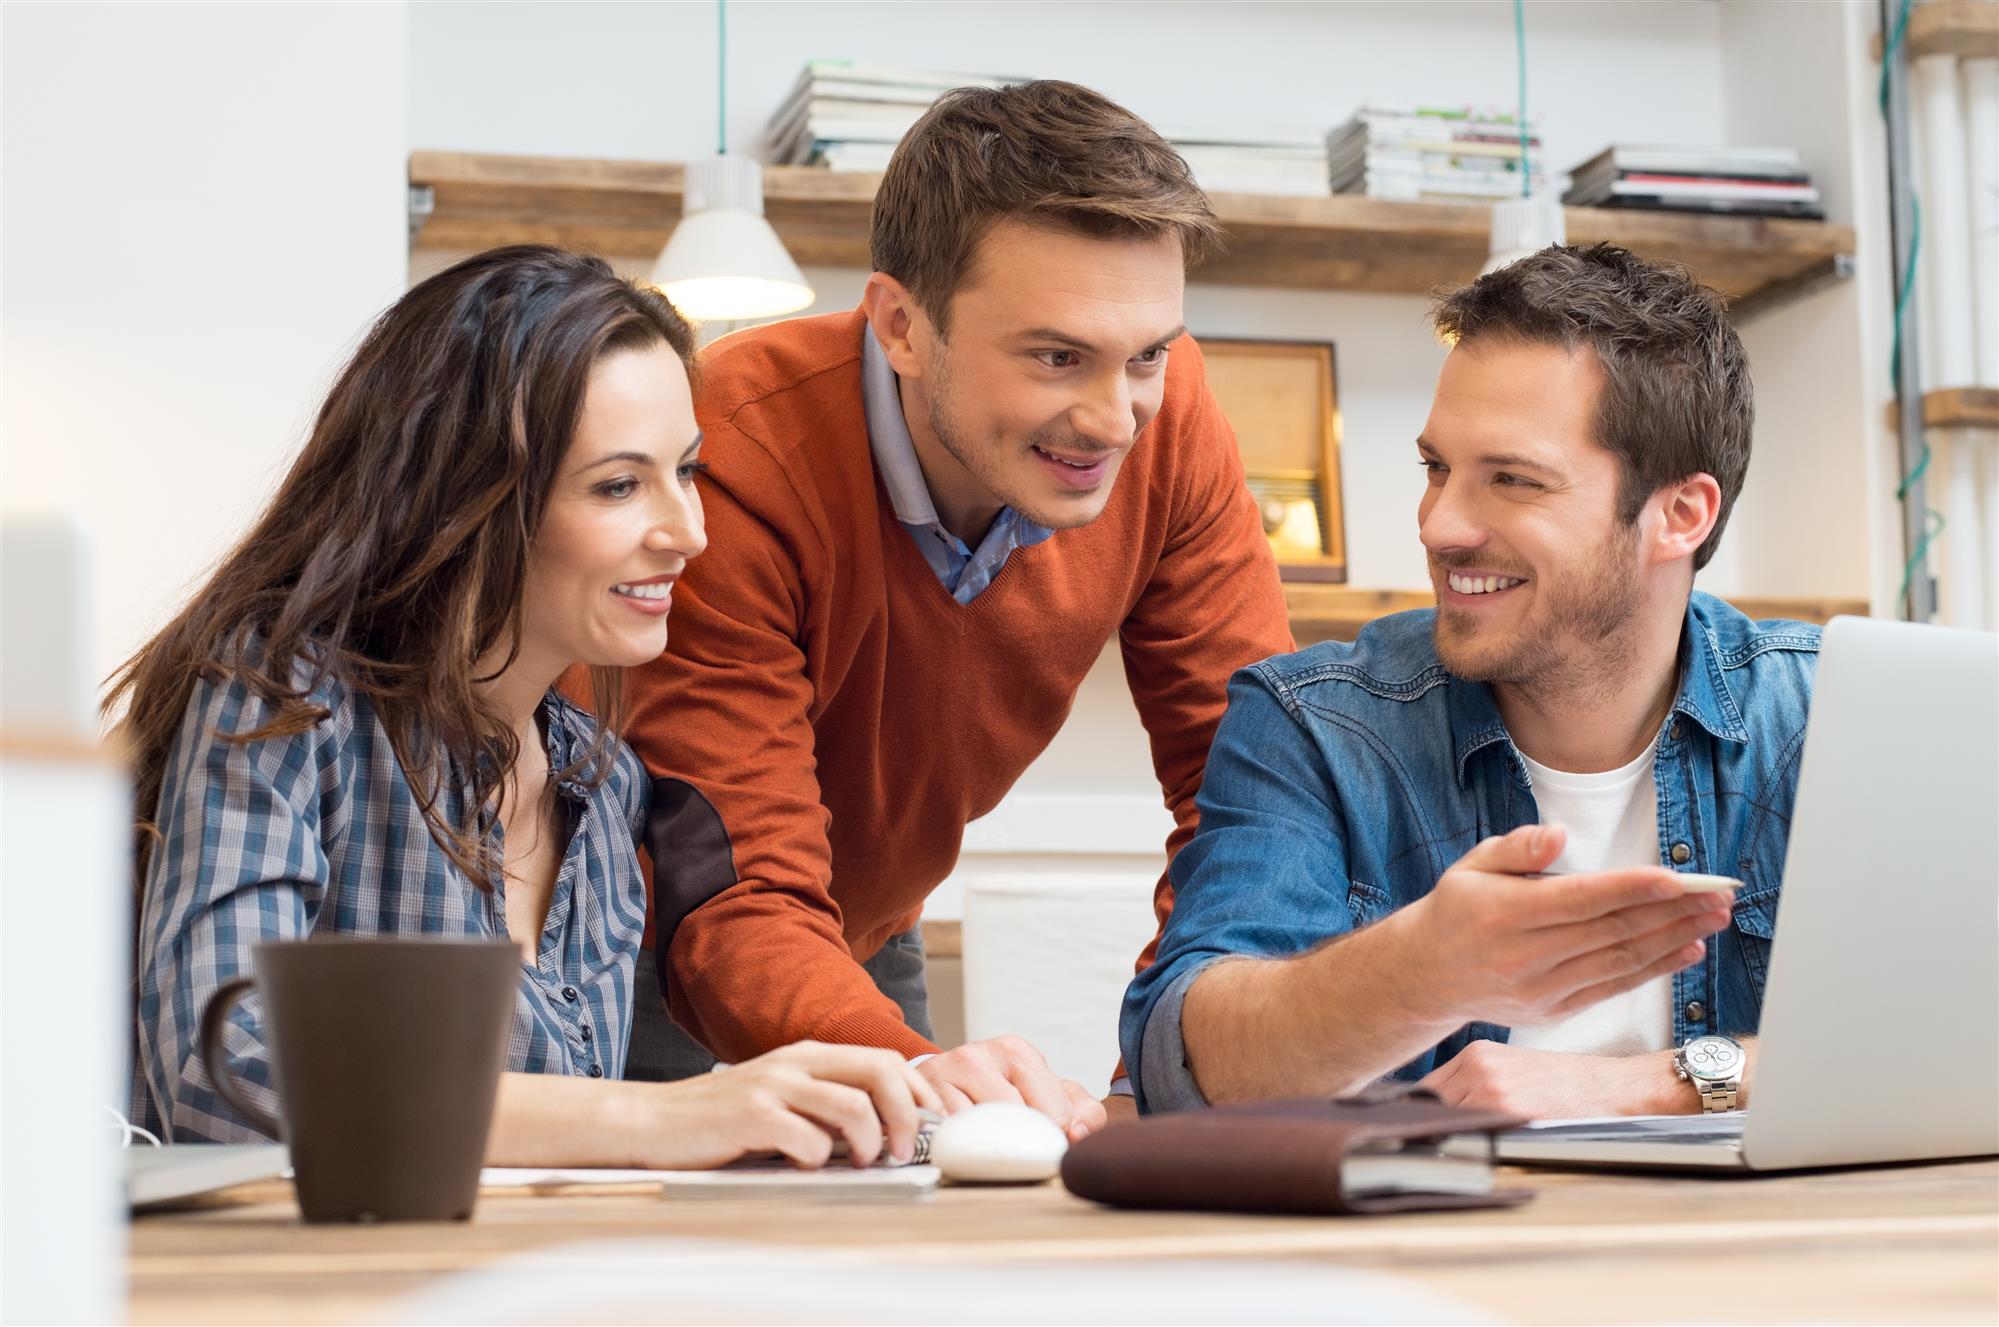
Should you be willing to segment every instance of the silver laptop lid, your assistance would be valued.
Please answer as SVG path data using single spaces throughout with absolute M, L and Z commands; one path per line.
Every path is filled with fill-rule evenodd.
M 1808 721 L 1744 1140 L 1745 1159 L 1758 1169 L 1999 1153 L 1999 635 L 1842 616 L 1826 629 Z

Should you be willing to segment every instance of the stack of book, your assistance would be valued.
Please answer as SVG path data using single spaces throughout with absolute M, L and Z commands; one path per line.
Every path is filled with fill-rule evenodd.
M 771 161 L 780 164 L 818 165 L 841 171 L 877 172 L 883 170 L 900 140 L 943 92 L 961 86 L 996 87 L 1025 80 L 990 75 L 904 69 L 836 60 L 809 60 L 791 92 L 769 120 L 766 133 Z
M 1366 105 L 1327 136 L 1331 191 L 1407 201 L 1486 202 L 1522 195 L 1523 154 L 1530 165 L 1532 192 L 1543 192 L 1548 184 L 1540 158 L 1541 143 L 1530 122 L 1524 155 L 1519 121 L 1509 113 L 1470 109 Z
M 1178 132 L 1162 129 L 1162 133 L 1187 162 L 1197 183 L 1207 192 L 1230 192 L 1295 196 L 1328 196 L 1331 192 L 1326 142 L 1316 134 L 1297 136 L 1235 136 Z
M 1612 147 L 1574 169 L 1566 203 L 1579 205 L 1824 219 L 1819 195 L 1794 150 L 1785 148 L 1719 148 L 1621 145 Z
M 999 87 L 1025 79 L 979 74 L 913 70 L 829 60 L 809 61 L 793 88 L 767 125 L 770 160 L 779 164 L 814 165 L 837 171 L 876 172 L 884 171 L 899 141 L 945 90 L 965 86 Z M 1329 193 L 1326 143 L 1316 135 L 1272 137 L 1166 133 L 1203 188 L 1209 191 L 1321 196 Z

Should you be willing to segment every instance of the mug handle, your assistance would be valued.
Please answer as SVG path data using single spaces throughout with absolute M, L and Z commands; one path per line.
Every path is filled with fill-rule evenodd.
M 221 1044 L 223 1030 L 234 1007 L 254 986 L 254 978 L 242 977 L 224 984 L 211 996 L 202 1016 L 199 1038 L 201 1058 L 213 1086 L 223 1100 L 258 1129 L 274 1139 L 282 1138 L 279 1122 L 245 1099 L 236 1086 L 225 1059 Z

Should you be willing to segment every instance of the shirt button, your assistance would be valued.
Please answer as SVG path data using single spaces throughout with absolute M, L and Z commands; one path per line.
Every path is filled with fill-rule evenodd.
M 604 1072 L 601 1065 L 593 1064 L 589 1067 L 588 1076 L 592 1078 L 600 1078 L 604 1076 Z
M 1676 721 L 1670 727 L 1668 736 L 1671 740 L 1676 741 L 1680 740 L 1682 736 L 1682 725 Z
M 1671 846 L 1670 855 L 1672 862 L 1677 865 L 1686 864 L 1692 856 L 1690 847 L 1684 843 L 1676 843 Z
M 580 1033 L 582 1040 L 587 1042 L 593 1039 L 593 1030 L 588 1024 L 581 1026 Z
M 566 985 L 560 989 L 562 997 L 567 1001 L 574 1002 L 579 999 L 579 994 L 576 987 Z
M 1705 1012 L 1704 1005 L 1698 1001 L 1691 1001 L 1685 1007 L 1684 1011 L 1687 1022 L 1698 1023 L 1704 1020 Z

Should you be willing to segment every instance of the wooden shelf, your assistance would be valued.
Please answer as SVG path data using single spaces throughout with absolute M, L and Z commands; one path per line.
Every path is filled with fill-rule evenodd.
M 1918 4 L 1911 10 L 1906 40 L 1911 58 L 1941 54 L 1975 58 L 1999 58 L 1999 5 L 1990 0 L 1929 0 Z M 1883 44 L 1878 34 L 1875 43 L 1875 59 L 1879 59 Z
M 1433 606 L 1434 598 L 1429 590 L 1374 590 L 1292 583 L 1284 587 L 1294 635 L 1301 647 L 1327 640 L 1351 641 L 1368 622 L 1392 613 Z M 1783 618 L 1821 624 L 1838 614 L 1865 616 L 1870 612 L 1868 602 L 1862 599 L 1739 597 L 1728 601 L 1754 619 Z
M 1923 424 L 1928 429 L 1960 427 L 1967 428 L 1999 429 L 1999 389 L 1978 387 L 1937 390 L 1925 393 L 1923 399 Z M 1886 410 L 1889 429 L 1899 432 L 1900 423 L 1899 401 L 1891 401 Z
M 1419 294 L 1476 276 L 1489 251 L 1488 206 L 1405 203 L 1351 196 L 1304 198 L 1217 193 L 1212 200 L 1229 234 L 1228 250 L 1191 274 L 1198 283 Z M 521 242 L 555 243 L 611 256 L 651 256 L 663 246 L 681 206 L 683 171 L 678 164 L 417 151 L 410 158 L 410 184 L 430 191 L 430 210 L 411 240 L 415 248 L 462 252 Z M 1744 307 L 1836 273 L 1855 246 L 1851 227 L 1790 219 L 1710 216 L 1595 208 L 1567 208 L 1570 242 L 1613 241 L 1647 257 L 1679 261 Z M 836 173 L 809 167 L 771 166 L 763 174 L 767 215 L 797 261 L 806 266 L 868 267 L 868 221 L 879 176 Z

